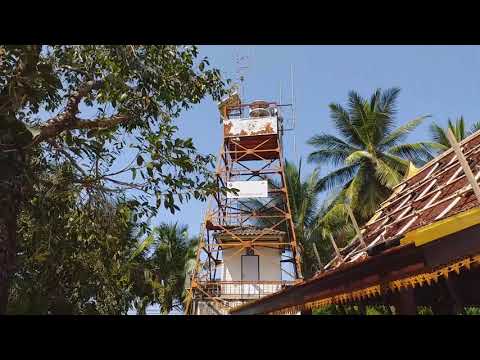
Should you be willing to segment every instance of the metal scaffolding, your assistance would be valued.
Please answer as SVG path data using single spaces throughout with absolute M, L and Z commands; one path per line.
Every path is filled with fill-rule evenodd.
M 287 130 L 280 110 L 288 105 L 280 105 L 274 102 L 257 101 L 247 104 L 242 104 L 238 95 L 234 94 L 220 103 L 219 107 L 223 129 L 223 139 L 217 163 L 216 172 L 218 191 L 209 201 L 202 225 L 195 269 L 192 274 L 186 302 L 185 314 L 227 314 L 229 310 L 237 306 L 280 290 L 296 283 L 302 278 L 301 269 L 301 250 L 296 240 L 285 175 L 285 166 L 282 144 L 282 135 Z M 270 249 L 275 249 L 281 252 L 281 259 L 278 265 L 281 269 L 281 280 L 233 281 L 223 278 L 221 270 L 228 258 L 244 253 L 258 256 L 267 261 L 271 260 L 264 253 Z M 226 188 L 235 190 L 225 192 Z

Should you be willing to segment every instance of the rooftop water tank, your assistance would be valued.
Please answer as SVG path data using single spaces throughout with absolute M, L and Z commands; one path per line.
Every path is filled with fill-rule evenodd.
M 266 117 L 271 116 L 269 108 L 269 103 L 265 101 L 261 100 L 256 100 L 251 103 L 249 107 L 249 116 L 252 117 Z

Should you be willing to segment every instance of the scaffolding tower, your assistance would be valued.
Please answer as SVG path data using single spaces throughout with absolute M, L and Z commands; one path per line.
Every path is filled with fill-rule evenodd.
M 228 314 L 230 309 L 293 285 L 302 279 L 301 266 L 301 249 L 296 240 L 285 175 L 285 164 L 283 154 L 282 137 L 286 129 L 281 110 L 289 106 L 265 101 L 242 103 L 239 95 L 235 92 L 220 103 L 219 108 L 223 132 L 223 139 L 216 167 L 217 193 L 209 199 L 209 204 L 202 224 L 196 263 L 188 288 L 185 310 L 185 314 Z

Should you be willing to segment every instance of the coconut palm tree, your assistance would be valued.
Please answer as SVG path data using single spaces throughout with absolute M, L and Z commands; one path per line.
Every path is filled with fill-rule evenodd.
M 443 152 L 451 147 L 449 140 L 448 142 L 447 134 L 448 128 L 450 128 L 458 141 L 460 141 L 477 131 L 480 130 L 480 121 L 475 123 L 471 126 L 469 130 L 466 130 L 465 126 L 465 122 L 463 116 L 461 116 L 454 121 L 448 118 L 447 128 L 441 128 L 437 123 L 432 123 L 430 127 L 430 131 L 432 139 L 438 144 L 439 152 Z
M 392 188 L 402 180 L 409 166 L 409 161 L 416 165 L 421 165 L 432 158 L 432 151 L 438 145 L 430 142 L 405 143 L 406 137 L 429 116 L 422 116 L 414 119 L 399 127 L 395 127 L 396 104 L 400 88 L 392 88 L 384 91 L 377 89 L 369 99 L 364 99 L 356 91 L 351 91 L 348 96 L 348 102 L 346 107 L 335 103 L 329 104 L 331 120 L 341 136 L 323 133 L 314 136 L 307 142 L 316 149 L 309 155 L 308 161 L 319 165 L 327 162 L 336 168 L 318 181 L 319 190 L 328 190 L 336 188 L 341 188 L 338 198 L 332 204 L 333 208 L 341 202 L 349 201 L 358 221 L 362 222 L 368 219 L 374 212 L 377 207 L 390 193 Z
M 318 170 L 315 170 L 304 179 L 302 179 L 302 162 L 300 159 L 298 167 L 289 161 L 285 161 L 285 180 L 288 191 L 290 207 L 295 228 L 296 238 L 302 249 L 302 272 L 305 278 L 309 278 L 318 268 L 318 262 L 315 256 L 313 248 L 313 242 L 315 242 L 321 255 L 326 252 L 321 247 L 321 243 L 318 234 L 313 227 L 318 223 L 319 206 L 318 197 L 319 191 L 318 182 L 320 178 Z M 266 218 L 261 218 L 257 220 L 257 225 L 266 227 L 273 226 L 275 222 Z M 263 203 L 257 199 L 250 199 L 247 203 L 249 208 L 261 208 Z M 277 227 L 280 230 L 287 231 L 285 225 Z M 272 182 L 274 187 L 280 187 L 280 184 Z M 273 203 L 274 207 L 280 204 Z
M 163 223 L 154 229 L 153 234 L 153 252 L 150 259 L 154 266 L 152 271 L 158 290 L 158 298 L 153 302 L 158 302 L 160 309 L 163 314 L 168 314 L 174 309 L 181 309 L 185 293 L 185 283 L 190 269 L 195 259 L 197 240 L 188 238 L 187 226 L 177 224 L 179 223 L 170 224 Z

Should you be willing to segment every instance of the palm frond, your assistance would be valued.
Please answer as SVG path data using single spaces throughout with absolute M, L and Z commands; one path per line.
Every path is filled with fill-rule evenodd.
M 394 155 L 386 153 L 381 153 L 383 154 L 380 154 L 379 158 L 389 166 L 404 176 L 408 170 L 409 164 L 409 160 L 406 160 Z
M 382 141 L 385 136 L 390 133 L 393 127 L 395 121 L 395 117 L 397 112 L 396 105 L 397 99 L 400 92 L 400 88 L 394 87 L 383 91 L 381 97 L 375 110 L 376 122 L 376 128 L 375 143 L 377 144 Z
M 380 100 L 381 102 L 381 96 L 382 94 L 381 89 L 376 89 L 374 93 L 372 95 L 370 99 L 370 112 L 376 112 L 379 106 Z
M 401 90 L 399 87 L 394 87 L 383 91 L 379 106 L 378 105 L 379 112 L 386 114 L 390 119 L 394 117 L 397 111 L 396 106 L 396 102 L 399 94 Z M 386 131 L 391 130 L 387 128 Z
M 374 126 L 374 116 L 369 116 L 375 113 L 368 111 L 369 106 L 367 101 L 354 91 L 350 91 L 348 103 L 349 103 L 349 110 L 351 122 L 356 132 L 364 147 L 371 143 L 371 137 L 372 133 L 371 130 Z
M 479 129 L 480 131 L 480 121 L 478 121 L 474 123 L 470 128 L 468 134 L 470 135 L 478 131 Z
M 346 159 L 350 154 L 350 153 L 343 150 L 327 149 L 318 150 L 313 152 L 309 154 L 308 159 L 309 163 L 314 163 L 319 165 L 325 163 L 329 163 L 335 166 L 341 165 Z
M 366 112 L 366 108 L 368 104 L 365 99 L 362 98 L 358 93 L 354 91 L 350 91 L 348 96 L 348 100 L 350 117 L 351 121 L 354 126 L 362 128 L 368 125 L 368 116 Z
M 352 165 L 358 163 L 363 160 L 366 160 L 374 162 L 375 160 L 372 154 L 371 154 L 367 151 L 362 150 L 360 151 L 356 151 L 350 154 L 345 160 L 345 164 L 348 165 Z
M 323 134 L 313 136 L 308 140 L 307 144 L 311 145 L 319 149 L 338 150 L 342 150 L 348 152 L 359 150 L 357 147 L 351 145 L 339 138 L 333 135 L 322 133 Z
M 462 116 L 457 120 L 456 125 L 456 130 L 458 135 L 461 136 L 460 140 L 462 140 L 467 136 L 465 130 L 465 122 L 463 116 Z
M 451 146 L 450 145 L 449 141 L 446 135 L 445 129 L 444 129 L 435 123 L 430 124 L 430 132 L 432 140 L 438 144 L 443 147 L 442 151 L 447 149 Z
M 379 145 L 382 150 L 386 150 L 390 147 L 395 145 L 402 141 L 416 128 L 426 119 L 430 117 L 430 115 L 424 115 L 426 116 L 421 116 L 412 120 L 408 121 L 406 124 L 399 127 L 393 131 L 381 141 Z
M 345 159 L 351 152 L 360 150 L 335 136 L 322 133 L 324 134 L 316 135 L 309 139 L 308 143 L 318 149 L 311 153 L 308 158 L 308 161 L 319 164 L 323 162 L 328 162 L 336 166 L 343 162 Z
M 389 154 L 400 157 L 406 159 L 410 161 L 416 165 L 422 165 L 427 162 L 433 159 L 433 155 L 439 150 L 443 150 L 443 146 L 441 144 L 434 142 L 420 142 L 416 143 L 403 144 L 391 147 L 388 151 Z
M 331 172 L 327 175 L 323 177 L 318 181 L 317 186 L 317 191 L 323 191 L 331 189 L 337 186 L 343 186 L 354 177 L 359 166 L 358 164 L 354 164 L 337 169 Z
M 359 224 L 366 222 L 374 213 L 380 203 L 390 194 L 390 190 L 378 180 L 376 169 L 378 165 L 374 167 L 372 164 L 366 163 L 359 168 L 358 173 L 352 181 L 350 185 L 346 190 L 347 195 L 351 200 L 351 207 L 356 217 Z
M 391 189 L 398 184 L 403 180 L 403 174 L 402 174 L 394 168 L 390 166 L 385 162 L 381 159 L 377 159 L 377 163 L 375 168 L 378 181 L 383 185 L 390 189 Z
M 359 136 L 357 131 L 352 123 L 350 118 L 350 114 L 339 104 L 332 103 L 329 105 L 330 111 L 330 116 L 334 123 L 336 128 L 347 141 L 356 146 L 363 146 L 363 142 Z

